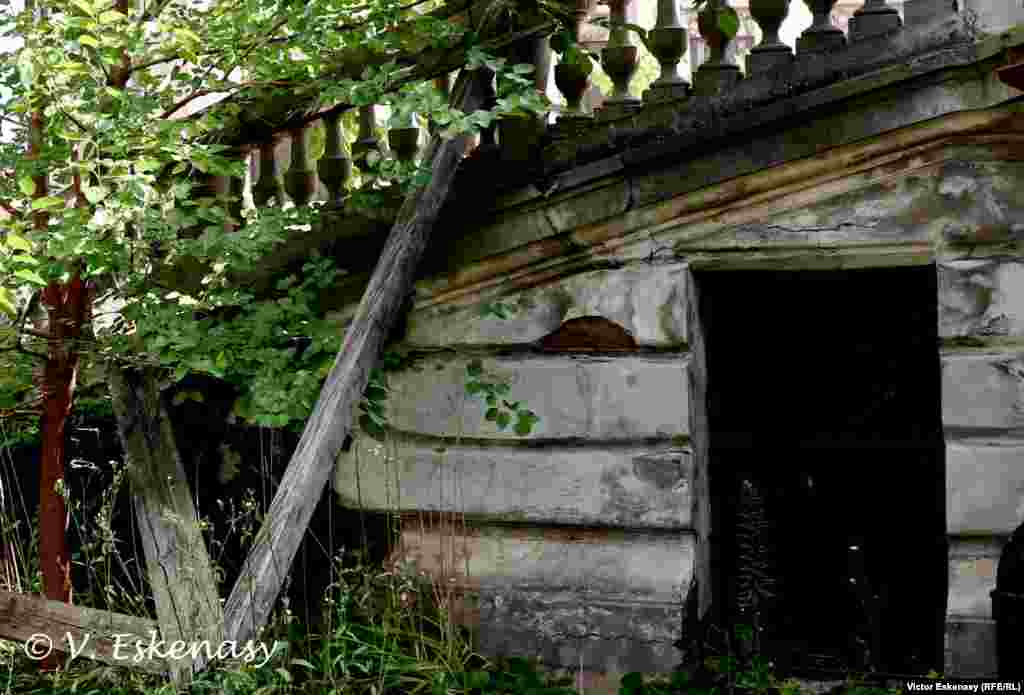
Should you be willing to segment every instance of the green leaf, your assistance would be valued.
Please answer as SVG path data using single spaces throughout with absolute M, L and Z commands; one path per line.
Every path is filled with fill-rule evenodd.
M 85 186 L 83 189 L 83 193 L 90 204 L 97 204 L 109 195 L 110 189 L 104 186 L 98 186 L 94 187 L 90 186 Z
M 497 426 L 499 430 L 503 430 L 507 428 L 511 421 L 511 414 L 504 411 L 500 411 L 497 415 L 495 419 Z
M 499 409 L 495 407 L 490 407 L 486 412 L 485 416 L 485 420 L 490 421 L 496 421 L 499 414 Z
M 8 289 L 4 287 L 0 287 L 0 312 L 2 312 L 11 318 L 17 318 L 17 312 L 13 296 Z
M 41 286 L 46 286 L 47 284 L 46 280 L 35 271 L 27 268 L 21 268 L 14 271 L 14 275 L 20 279 Z
M 94 48 L 98 48 L 100 44 L 99 40 L 95 37 L 88 34 L 84 34 L 78 37 L 78 41 L 83 45 L 89 46 Z
M 72 0 L 73 4 L 88 15 L 91 16 L 95 16 L 96 12 L 96 8 L 94 4 L 89 2 L 86 0 Z
M 550 41 L 551 49 L 562 55 L 574 42 L 572 36 L 567 31 L 563 31 L 556 34 L 551 37 Z
M 115 23 L 126 19 L 126 16 L 120 12 L 115 10 L 108 10 L 101 13 L 98 20 L 102 23 Z
M 514 430 L 517 435 L 526 436 L 530 434 L 532 430 L 534 422 L 533 419 L 520 417 L 517 421 Z
M 62 197 L 54 196 L 46 196 L 33 200 L 31 207 L 34 210 L 48 209 L 64 205 L 65 201 Z
M 27 89 L 31 89 L 34 81 L 35 69 L 33 62 L 33 57 L 31 49 L 25 48 L 19 55 L 17 61 L 17 66 L 19 77 L 23 87 Z
M 464 682 L 466 689 L 483 689 L 490 683 L 490 676 L 488 672 L 484 671 L 472 671 L 464 674 L 465 675 Z
M 474 395 L 483 391 L 483 385 L 479 382 L 475 381 L 471 381 L 466 383 L 466 393 L 470 395 Z
M 475 377 L 479 377 L 483 372 L 483 368 L 481 359 L 476 359 L 467 364 L 467 373 L 471 376 Z
M 12 231 L 7 233 L 6 238 L 6 242 L 7 246 L 16 251 L 32 252 L 32 244 L 25 238 Z
M 734 8 L 728 6 L 718 7 L 717 18 L 717 23 L 720 30 L 730 39 L 736 36 L 738 32 L 740 23 L 738 14 Z
M 31 176 L 26 175 L 18 178 L 18 187 L 23 194 L 30 197 L 35 191 L 35 182 Z

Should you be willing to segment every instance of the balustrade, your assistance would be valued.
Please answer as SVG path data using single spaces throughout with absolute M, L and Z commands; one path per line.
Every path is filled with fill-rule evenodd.
M 841 29 L 832 24 L 831 11 L 837 0 L 803 0 L 812 13 L 812 24 L 797 40 L 797 50 L 798 54 L 832 51 L 843 48 L 846 44 L 846 39 Z
M 307 142 L 308 136 L 307 127 L 301 126 L 288 130 L 291 137 L 291 162 L 284 181 L 286 190 L 296 205 L 301 206 L 307 205 L 316 193 L 318 185 L 317 174 L 309 164 Z
M 450 95 L 450 76 L 446 74 L 433 79 L 433 85 L 440 93 L 445 103 L 448 102 Z M 428 131 L 432 136 L 440 129 L 437 123 L 432 118 L 428 124 Z
M 259 144 L 260 157 L 259 162 L 259 178 L 252 188 L 253 203 L 257 206 L 267 206 L 271 199 L 276 199 L 278 205 L 283 203 L 285 199 L 284 185 L 279 172 L 275 152 L 280 136 L 276 134 L 269 139 Z
M 649 32 L 648 43 L 652 54 L 658 59 L 660 66 L 660 75 L 650 86 L 643 99 L 648 102 L 664 101 L 686 96 L 689 91 L 690 84 L 680 75 L 679 64 L 687 49 L 688 40 L 686 28 L 681 24 L 678 5 L 678 0 L 658 0 L 656 27 Z
M 388 136 L 389 146 L 399 160 L 408 162 L 414 160 L 419 148 L 420 129 L 417 120 L 416 112 L 410 112 L 406 117 L 402 119 L 399 125 L 388 130 Z
M 225 187 L 226 207 L 230 219 L 226 226 L 229 232 L 236 230 L 241 226 L 242 212 L 244 206 L 245 174 L 249 169 L 248 164 L 251 146 L 244 145 L 234 149 L 231 153 L 236 160 L 245 164 L 242 176 L 229 176 Z
M 365 159 L 369 153 L 375 151 L 379 153 L 380 149 L 380 144 L 376 134 L 376 113 L 375 106 L 371 104 L 359 107 L 359 127 L 356 140 L 352 147 L 352 156 L 354 163 L 365 168 Z
M 564 53 L 562 59 L 555 67 L 555 83 L 566 103 L 559 114 L 555 128 L 557 135 L 566 136 L 575 133 L 580 126 L 591 120 L 592 116 L 583 110 L 583 98 L 590 85 L 589 73 L 581 69 L 579 65 L 567 61 Z M 591 10 L 593 0 L 576 0 L 572 33 L 574 41 L 578 43 L 582 36 L 582 28 Z
M 606 99 L 600 110 L 600 115 L 603 119 L 620 117 L 642 106 L 642 101 L 629 92 L 630 82 L 637 69 L 639 58 L 639 48 L 633 43 L 627 28 L 627 0 L 610 0 L 610 12 L 609 21 L 610 31 L 607 45 L 602 51 L 602 63 L 604 70 L 613 83 L 612 93 Z
M 760 44 L 752 49 L 747 61 L 748 75 L 754 75 L 775 70 L 790 65 L 794 59 L 792 49 L 781 41 L 779 31 L 789 12 L 789 0 L 774 0 L 761 2 L 751 2 L 750 13 L 761 28 L 763 38 Z
M 903 26 L 898 10 L 888 5 L 887 0 L 865 0 L 864 6 L 857 10 L 850 21 L 850 41 L 857 41 L 898 30 Z
M 722 28 L 719 18 L 722 13 L 735 13 L 725 0 L 708 0 L 708 5 L 698 14 L 698 25 L 701 35 L 709 49 L 709 55 L 706 61 L 699 67 L 694 79 L 694 91 L 699 96 L 714 96 L 727 92 L 742 78 L 739 68 L 732 60 L 730 50 L 736 38 L 727 34 Z
M 317 166 L 319 177 L 327 189 L 329 206 L 336 209 L 343 207 L 345 198 L 345 185 L 352 173 L 352 162 L 346 155 L 342 144 L 343 132 L 341 125 L 341 113 L 336 111 L 324 115 L 325 141 L 324 153 Z

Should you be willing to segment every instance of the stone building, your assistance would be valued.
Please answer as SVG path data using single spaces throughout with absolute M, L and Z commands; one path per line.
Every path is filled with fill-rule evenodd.
M 460 618 L 476 628 L 484 652 L 541 655 L 550 662 L 592 671 L 672 670 L 699 620 L 760 621 L 767 641 L 796 668 L 824 670 L 869 666 L 895 672 L 996 673 L 995 624 L 991 601 L 1001 550 L 1024 510 L 1024 253 L 1024 157 L 1020 81 L 1024 10 L 999 0 L 906 0 L 899 15 L 883 0 L 856 1 L 845 38 L 828 16 L 834 2 L 807 0 L 817 13 L 793 55 L 779 43 L 754 49 L 744 78 L 725 54 L 708 56 L 693 76 L 696 92 L 665 82 L 639 99 L 609 98 L 593 119 L 569 114 L 526 145 L 501 136 L 466 158 L 433 240 L 399 347 L 410 351 L 411 365 L 391 375 L 386 442 L 361 435 L 338 463 L 334 487 L 343 505 L 403 512 L 403 545 L 396 555 L 458 590 Z M 496 426 L 502 413 L 527 409 L 540 418 L 527 435 Z M 509 385 L 507 394 L 487 405 L 484 385 L 467 394 L 466 382 Z M 337 297 L 339 321 L 350 316 L 360 293 Z

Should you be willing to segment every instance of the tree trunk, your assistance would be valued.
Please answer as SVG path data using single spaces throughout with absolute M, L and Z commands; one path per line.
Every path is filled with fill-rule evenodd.
M 43 575 L 45 594 L 48 599 L 67 602 L 71 601 L 70 559 L 66 537 L 67 513 L 64 495 L 64 462 L 65 426 L 71 407 L 78 369 L 78 342 L 87 314 L 90 293 L 77 273 L 65 287 L 53 280 L 43 291 L 41 300 L 47 312 L 46 331 L 49 335 L 47 356 L 42 377 L 43 412 L 41 420 L 42 448 L 40 470 L 39 542 L 40 562 Z
M 152 368 L 139 371 L 110 365 L 108 379 L 121 438 L 129 465 L 129 474 L 136 517 L 142 539 L 149 581 L 156 606 L 161 638 L 168 646 L 179 640 L 191 645 L 207 640 L 214 650 L 223 642 L 223 616 L 217 586 L 169 419 L 160 397 L 157 380 Z M 177 660 L 168 659 L 173 679 L 182 684 L 206 665 L 205 653 L 196 653 Z
M 464 144 L 464 137 L 445 141 L 434 135 L 424 160 L 431 163 L 432 174 L 429 184 L 410 193 L 403 204 L 335 362 L 294 453 L 249 556 L 225 606 L 225 635 L 228 640 L 248 640 L 266 623 L 344 441 L 351 428 L 356 409 L 385 340 L 414 284 L 415 274 L 437 216 L 449 192 Z M 462 71 L 452 101 L 466 113 L 480 108 L 486 95 L 481 71 Z

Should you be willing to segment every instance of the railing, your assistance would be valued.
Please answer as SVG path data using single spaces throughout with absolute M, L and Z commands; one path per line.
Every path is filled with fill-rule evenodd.
M 690 100 L 721 98 L 747 81 L 773 75 L 781 81 L 800 64 L 819 60 L 826 64 L 841 61 L 844 53 L 867 41 L 895 35 L 905 30 L 899 12 L 885 0 L 866 0 L 850 21 L 848 36 L 832 23 L 830 13 L 837 0 L 802 0 L 813 13 L 812 25 L 798 38 L 795 52 L 780 41 L 779 30 L 789 13 L 788 2 L 750 2 L 750 13 L 762 30 L 763 40 L 748 54 L 746 76 L 730 57 L 733 38 L 723 31 L 715 16 L 729 11 L 728 0 L 708 0 L 700 13 L 700 33 L 709 50 L 707 58 L 693 73 L 693 87 L 679 72 L 688 44 L 687 31 L 680 18 L 680 0 L 658 0 L 656 25 L 647 33 L 646 43 L 660 65 L 660 74 L 641 97 L 631 93 L 629 85 L 639 63 L 638 46 L 626 25 L 632 0 L 609 0 L 609 38 L 601 53 L 603 66 L 614 87 L 600 108 L 588 112 L 582 101 L 590 80 L 569 80 L 556 65 L 555 82 L 565 101 L 550 135 L 570 138 L 595 124 L 633 114 L 649 106 L 677 101 L 683 109 Z M 415 114 L 388 132 L 388 147 L 377 140 L 375 106 L 360 106 L 358 131 L 349 157 L 345 151 L 339 111 L 330 109 L 319 116 L 326 131 L 324 151 L 318 163 L 310 163 L 306 139 L 311 121 L 273 135 L 268 140 L 237 149 L 240 158 L 259 157 L 259 174 L 252 177 L 251 196 L 256 207 L 290 199 L 299 207 L 319 198 L 337 210 L 344 206 L 353 165 L 365 173 L 364 165 L 370 152 L 408 162 L 416 159 L 422 139 Z M 496 138 L 494 127 L 484 130 L 472 146 L 499 149 L 503 159 L 522 162 L 535 157 L 547 123 L 546 119 L 512 118 L 501 121 Z M 529 62 L 536 66 L 535 88 L 546 93 L 551 52 L 547 36 L 532 36 L 509 47 L 514 62 Z M 594 0 L 575 0 L 573 32 L 577 41 L 581 39 L 584 25 L 592 13 Z M 222 182 L 216 187 L 234 200 L 232 212 L 239 213 L 245 185 L 243 181 Z M 290 142 L 291 162 L 286 172 L 280 172 L 275 150 L 284 138 Z M 907 9 L 907 25 L 936 22 L 933 8 L 929 16 Z M 446 93 L 448 81 L 446 77 L 434 79 L 434 87 Z M 955 0 L 948 0 L 949 14 L 955 14 Z M 427 127 L 432 134 L 437 129 L 433 122 Z

